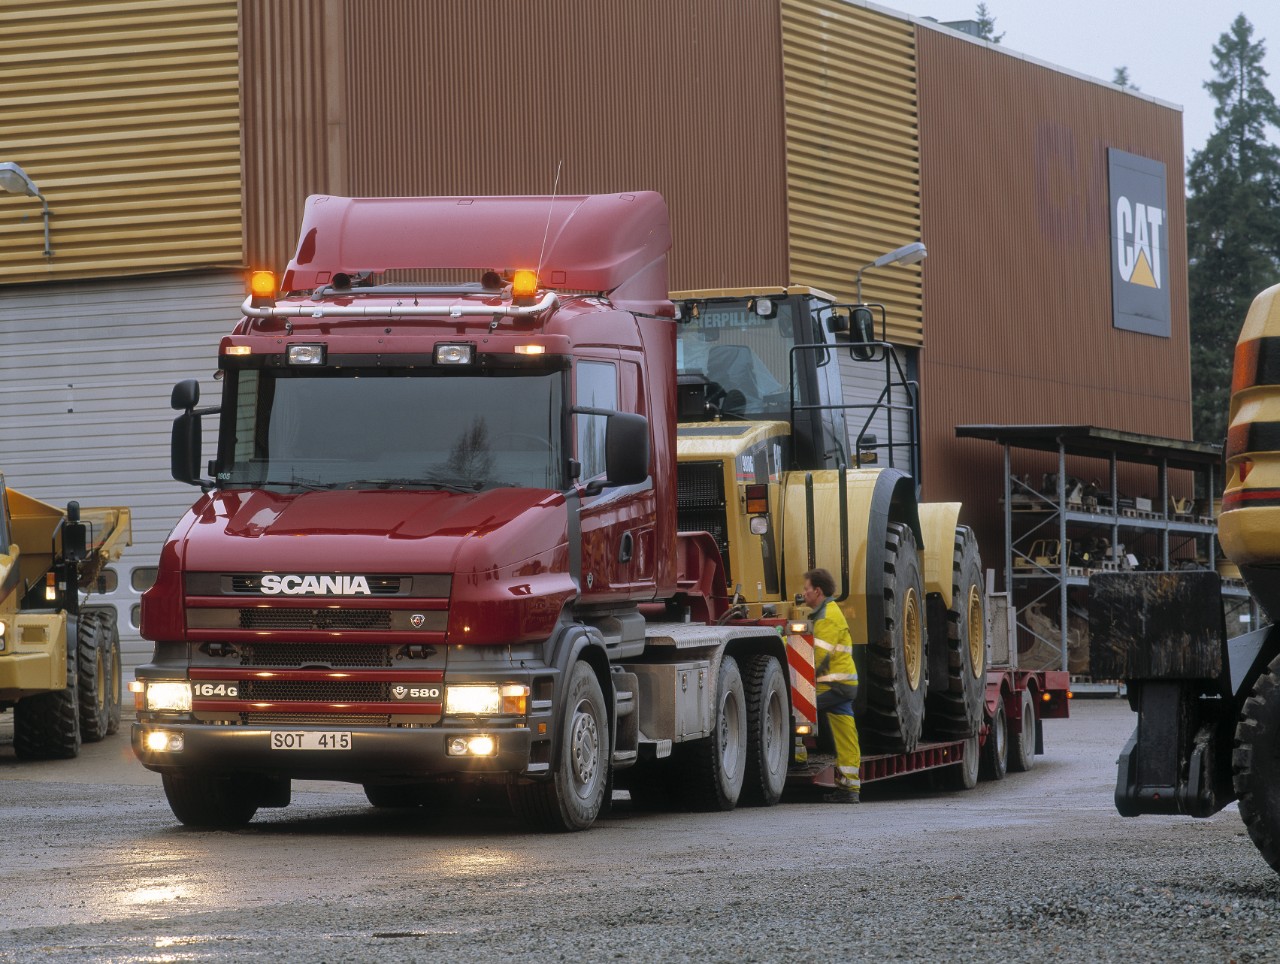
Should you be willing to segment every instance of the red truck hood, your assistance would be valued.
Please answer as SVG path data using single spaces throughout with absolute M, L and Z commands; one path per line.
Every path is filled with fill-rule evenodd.
M 320 491 L 289 495 L 253 490 L 216 492 L 194 506 L 185 538 L 183 567 L 188 571 L 225 572 L 257 571 L 391 573 L 460 573 L 510 566 L 565 545 L 567 536 L 565 502 L 558 492 L 506 488 L 471 494 L 425 491 Z

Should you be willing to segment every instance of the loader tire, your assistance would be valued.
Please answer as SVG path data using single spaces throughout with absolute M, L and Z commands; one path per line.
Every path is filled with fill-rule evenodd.
M 1250 695 L 1244 702 L 1237 725 L 1232 759 L 1233 785 L 1239 800 L 1240 815 L 1251 839 L 1268 864 L 1275 870 L 1280 871 L 1280 743 L 1280 657 L 1276 657 L 1253 685 Z
M 759 654 L 747 658 L 743 664 L 747 717 L 747 763 L 740 804 L 756 806 L 773 806 L 778 802 L 784 789 L 791 756 L 791 734 L 787 677 L 778 660 L 772 656 Z
M 604 804 L 609 785 L 609 764 L 612 746 L 609 735 L 609 718 L 600 684 L 592 667 L 583 660 L 572 667 L 565 684 L 559 733 L 559 755 L 550 780 L 508 786 L 509 801 L 514 812 L 531 829 L 544 832 L 568 832 L 586 829 L 594 822 Z
M 172 811 L 177 819 L 185 826 L 197 829 L 233 829 L 247 824 L 258 810 L 258 804 L 252 793 L 239 781 L 230 776 L 162 773 L 163 788 Z
M 118 667 L 114 662 L 107 617 L 102 609 L 86 608 L 81 611 L 77 621 L 77 666 L 80 728 L 82 741 L 88 743 L 102 741 L 111 731 L 111 719 L 114 711 L 118 729 L 119 708 Z
M 27 760 L 70 759 L 78 756 L 81 745 L 81 731 L 77 684 L 78 678 L 77 661 L 70 653 L 67 660 L 66 684 L 64 689 L 28 697 L 19 701 L 14 708 L 14 745 L 16 757 Z
M 679 744 L 672 749 L 673 787 L 678 804 L 683 809 L 705 812 L 733 810 L 740 798 L 746 773 L 748 732 L 746 698 L 741 672 L 736 660 L 727 654 L 721 661 L 717 677 L 715 710 L 712 719 L 712 734 L 708 737 Z
M 887 527 L 882 585 L 883 601 L 883 626 L 868 626 L 869 638 L 865 662 L 865 680 L 866 704 L 859 726 L 870 752 L 913 752 L 919 743 L 925 707 L 927 657 L 923 584 L 915 534 L 908 525 L 890 522 Z
M 942 740 L 964 739 L 979 731 L 983 720 L 986 679 L 986 623 L 982 567 L 976 539 L 971 529 L 963 526 L 955 530 L 952 569 L 952 602 L 943 619 L 931 621 L 929 627 L 929 646 L 945 654 L 946 678 L 927 701 L 926 723 L 931 736 Z

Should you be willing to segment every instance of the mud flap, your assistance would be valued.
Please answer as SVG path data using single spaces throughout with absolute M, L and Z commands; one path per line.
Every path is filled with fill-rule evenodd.
M 1171 573 L 1111 573 L 1095 575 L 1090 581 L 1090 667 L 1095 679 L 1124 679 L 1131 707 L 1138 713 L 1138 724 L 1119 758 L 1115 800 L 1117 811 L 1124 816 L 1154 813 L 1208 817 L 1234 799 L 1230 769 L 1230 749 L 1235 717 L 1219 577 L 1214 571 Z

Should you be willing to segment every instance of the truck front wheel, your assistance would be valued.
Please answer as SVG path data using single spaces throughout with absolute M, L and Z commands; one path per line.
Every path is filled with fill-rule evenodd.
M 185 826 L 203 829 L 232 829 L 248 823 L 259 808 L 254 795 L 232 777 L 169 773 L 163 773 L 162 780 L 165 793 L 174 816 Z
M 1239 799 L 1240 814 L 1251 839 L 1269 865 L 1280 872 L 1280 757 L 1277 753 L 1280 742 L 1280 658 L 1276 657 L 1255 683 L 1242 709 L 1236 730 L 1232 761 L 1234 789 Z
M 608 768 L 611 751 L 608 716 L 598 679 L 589 664 L 580 660 L 574 666 L 566 683 L 559 737 L 558 761 L 552 780 L 539 783 L 514 784 L 508 788 L 513 811 L 532 829 L 553 832 L 577 831 L 590 827 L 600 813 L 608 783 Z

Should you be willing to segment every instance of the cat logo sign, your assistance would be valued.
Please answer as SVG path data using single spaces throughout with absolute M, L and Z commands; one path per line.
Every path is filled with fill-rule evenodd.
M 1169 221 L 1166 194 L 1165 165 L 1158 161 L 1114 149 L 1108 149 L 1110 193 L 1110 253 L 1112 282 L 1113 324 L 1115 328 L 1163 337 L 1170 337 L 1171 311 L 1168 284 L 1169 275 L 1168 252 Z

